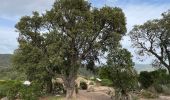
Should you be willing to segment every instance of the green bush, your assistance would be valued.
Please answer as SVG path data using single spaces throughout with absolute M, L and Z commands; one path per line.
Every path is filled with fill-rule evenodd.
M 26 100 L 38 100 L 38 98 L 41 94 L 41 88 L 39 84 L 37 83 L 32 83 L 30 86 L 24 85 L 23 84 L 19 92 L 20 98 Z
M 163 93 L 163 89 L 162 85 L 158 84 L 156 84 L 155 83 L 154 88 L 156 91 L 156 92 L 161 93 Z
M 87 83 L 85 82 L 80 82 L 80 88 L 84 90 L 88 89 L 87 88 Z
M 9 100 L 14 100 L 16 97 L 19 91 L 22 84 L 20 81 L 15 81 L 9 80 L 11 81 L 0 81 L 0 96 L 1 98 L 5 96 L 7 96 Z
M 65 91 L 64 87 L 62 83 L 55 82 L 57 83 L 54 83 L 53 89 L 53 93 L 56 94 L 65 94 L 66 92 L 65 93 L 66 89 Z
M 154 84 L 154 87 L 157 93 L 161 93 L 165 95 L 170 95 L 170 84 L 163 84 L 165 85 L 160 84 L 156 84 L 155 86 Z
M 100 82 L 102 86 L 113 86 L 112 83 L 112 81 L 108 79 L 102 79 L 102 81 Z
M 142 87 L 146 89 L 150 87 L 153 83 L 153 81 L 154 83 L 153 78 L 149 72 L 145 71 L 142 71 L 144 72 L 141 72 L 138 79 L 141 84 Z
M 10 100 L 16 100 L 14 99 L 19 98 L 25 100 L 37 100 L 37 99 L 40 95 L 41 94 L 39 85 L 37 83 L 33 83 L 29 86 L 24 85 L 22 82 L 18 81 L 15 81 L 12 80 L 8 81 L 0 81 L 0 98 L 5 97 L 6 97 Z
M 162 93 L 166 95 L 170 95 L 170 84 L 166 84 L 168 85 L 164 85 L 162 86 L 163 92 Z
M 7 87 L 4 86 L 5 82 L 6 81 L 0 81 L 0 98 L 7 96 L 6 95 L 6 93 Z

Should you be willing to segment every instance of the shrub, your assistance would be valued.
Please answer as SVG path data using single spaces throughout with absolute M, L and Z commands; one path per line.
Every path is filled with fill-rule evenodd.
M 170 95 L 170 84 L 166 84 L 168 85 L 162 85 L 163 92 L 162 93 L 166 95 Z
M 58 82 L 56 82 L 55 84 L 54 82 L 53 93 L 56 94 L 63 94 L 64 93 L 65 95 L 65 90 L 63 84 Z
M 102 86 L 112 86 L 112 81 L 108 79 L 102 79 L 102 81 L 100 82 Z
M 158 84 L 154 85 L 154 90 L 155 88 L 156 92 L 161 93 L 163 93 L 163 89 L 162 85 Z
M 170 95 L 170 84 L 163 85 L 161 84 L 158 84 L 154 85 L 154 87 L 157 93 L 161 93 L 165 95 Z
M 152 77 L 150 73 L 146 71 L 144 71 L 140 73 L 139 78 L 139 82 L 141 83 L 142 87 L 146 89 L 150 87 L 153 83 L 153 81 Z
M 22 83 L 20 82 L 15 81 L 8 84 L 8 86 L 10 86 L 7 92 L 7 95 L 8 99 L 13 100 L 15 99 L 21 87 Z
M 141 95 L 145 98 L 157 98 L 159 96 L 157 95 L 156 94 L 146 90 L 143 90 L 141 93 Z
M 40 90 L 39 84 L 35 83 L 33 83 L 29 86 L 23 85 L 22 82 L 18 81 L 15 81 L 11 80 L 9 81 L 0 81 L 0 98 L 1 98 L 6 96 L 9 100 L 15 100 L 17 97 L 15 96 L 18 96 L 18 98 L 25 100 L 37 100 L 38 96 L 40 96 L 41 93 Z
M 26 100 L 38 100 L 38 98 L 41 94 L 41 88 L 39 84 L 37 83 L 33 83 L 29 86 L 23 85 L 22 86 L 19 92 L 20 98 Z
M 1 98 L 5 96 L 7 96 L 9 100 L 13 100 L 17 97 L 16 96 L 18 93 L 20 89 L 22 83 L 19 81 L 15 81 L 9 80 L 11 81 L 0 81 L 0 96 Z
M 99 67 L 99 77 L 102 79 L 108 79 L 109 77 L 109 69 L 105 66 L 101 67 Z
M 0 81 L 0 98 L 7 96 L 6 95 L 7 87 L 4 86 L 5 82 L 6 81 Z
M 85 82 L 80 82 L 80 88 L 84 90 L 88 89 L 87 88 L 87 83 Z

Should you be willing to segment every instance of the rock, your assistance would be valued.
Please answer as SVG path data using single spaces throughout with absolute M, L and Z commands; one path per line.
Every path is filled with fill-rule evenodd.
M 8 98 L 6 97 L 2 98 L 0 99 L 2 100 L 8 100 Z
M 107 94 L 111 96 L 115 96 L 115 90 L 112 88 L 110 86 L 106 92 Z
M 93 85 L 89 85 L 87 91 L 88 92 L 94 92 L 94 86 Z
M 56 97 L 60 97 L 62 95 L 57 94 Z

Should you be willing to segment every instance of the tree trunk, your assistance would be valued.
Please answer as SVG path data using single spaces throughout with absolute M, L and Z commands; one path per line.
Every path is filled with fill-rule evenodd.
M 46 87 L 46 92 L 50 94 L 51 94 L 53 89 L 51 88 L 53 87 L 52 83 L 52 79 L 50 77 L 48 80 L 47 78 Z
M 66 100 L 76 100 L 76 93 L 75 88 L 76 90 L 75 86 L 76 88 L 76 82 L 75 81 L 77 78 L 77 74 L 80 64 L 79 59 L 78 61 L 78 56 L 76 52 L 77 51 L 73 50 L 71 51 L 75 51 L 75 53 L 70 56 L 70 64 L 71 65 L 67 66 L 66 71 L 64 78 L 64 83 L 66 90 Z M 74 47 L 74 45 L 71 46 Z
M 71 77 L 71 76 L 67 78 L 65 78 L 64 83 L 66 90 L 66 100 L 76 100 L 75 84 L 76 76 L 76 75 L 74 76 Z
M 112 99 L 115 100 L 130 100 L 129 96 L 126 92 L 118 90 L 115 90 L 115 98 Z
M 76 100 L 76 95 L 75 88 L 67 88 L 66 93 L 66 100 Z

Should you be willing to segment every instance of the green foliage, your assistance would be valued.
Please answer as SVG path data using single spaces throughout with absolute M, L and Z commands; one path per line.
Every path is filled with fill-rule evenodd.
M 18 93 L 20 89 L 22 83 L 19 81 L 14 81 L 10 80 L 12 81 L 0 81 L 0 96 L 2 97 L 7 96 L 9 100 L 13 100 L 17 97 L 16 96 Z
M 104 67 L 100 69 L 99 74 L 100 77 L 107 77 L 111 82 L 107 80 L 103 80 L 104 84 L 113 86 L 115 90 L 115 99 L 118 100 L 123 100 L 129 98 L 127 94 L 131 91 L 134 90 L 137 86 L 137 74 L 135 70 L 133 68 L 134 63 L 132 61 L 130 52 L 129 52 L 125 49 L 123 49 L 119 47 L 120 48 L 113 48 L 109 50 L 109 53 L 107 57 L 107 65 L 103 66 Z
M 162 88 L 163 89 L 162 93 L 166 95 L 170 95 L 170 84 L 165 84 L 167 85 L 163 85 Z
M 163 89 L 162 85 L 158 84 L 154 84 L 153 86 L 157 93 L 158 92 L 159 93 L 163 93 Z
M 146 71 L 144 71 L 140 73 L 139 78 L 140 79 L 138 79 L 140 83 L 143 88 L 147 88 L 151 86 L 153 83 L 154 82 L 152 77 L 150 73 Z
M 98 68 L 99 72 L 98 73 L 100 78 L 103 79 L 108 79 L 109 77 L 109 68 L 108 70 L 107 66 L 103 66 Z
M 41 97 L 42 92 L 41 94 L 41 89 L 39 84 L 37 83 L 31 83 L 31 85 L 30 86 L 22 85 L 22 86 L 19 91 L 20 98 L 26 100 L 37 100 L 40 95 Z
M 46 62 L 46 58 L 43 57 L 42 52 L 40 49 L 36 48 L 35 48 L 29 44 L 27 44 L 22 47 L 21 46 L 22 50 L 16 50 L 12 58 L 14 69 L 15 67 L 15 71 L 16 69 L 18 73 L 24 73 L 26 77 L 26 79 L 30 80 L 31 81 L 35 81 L 41 84 L 38 84 L 42 87 L 42 91 L 44 89 L 47 93 L 48 91 L 46 90 L 48 90 L 46 86 L 50 85 L 49 81 L 50 83 L 51 81 L 52 75 L 47 71 L 46 67 L 48 67 L 50 63 L 49 64 Z
M 169 84 L 170 82 L 170 75 L 168 74 L 166 69 L 160 69 L 150 72 L 152 78 L 154 82 L 154 84 L 160 84 L 164 85 L 165 84 Z
M 41 94 L 40 85 L 36 83 L 33 82 L 30 86 L 27 86 L 22 83 L 23 82 L 17 81 L 9 80 L 11 81 L 0 81 L 0 98 L 5 97 L 6 97 L 10 100 L 16 100 L 14 99 L 18 98 L 26 100 L 37 100 L 37 99 Z
M 113 86 L 113 84 L 111 80 L 107 79 L 102 79 L 102 81 L 100 82 L 102 86 Z
M 82 81 L 80 83 L 80 88 L 84 90 L 87 90 L 88 86 L 86 82 Z
M 57 83 L 54 83 L 53 89 L 53 93 L 56 94 L 65 94 L 66 93 L 64 87 L 62 83 L 61 83 L 55 82 Z
M 146 22 L 142 25 L 136 25 L 129 34 L 132 41 L 132 46 L 136 48 L 137 52 L 139 55 L 140 56 L 151 56 L 151 55 L 155 57 L 156 58 L 153 63 L 154 66 L 157 67 L 163 67 L 167 68 L 170 73 L 170 54 L 169 50 L 170 40 L 170 36 L 169 32 L 170 30 L 169 26 L 170 22 L 170 10 L 169 10 L 166 12 L 162 13 L 162 18 L 151 20 L 150 20 Z M 159 48 L 159 52 L 158 50 Z M 151 45 L 148 45 L 149 44 Z
M 137 83 L 136 72 L 133 68 L 133 63 L 131 57 L 132 57 L 130 53 L 131 52 L 129 52 L 125 49 L 119 49 L 119 47 L 116 51 L 115 49 L 109 53 L 107 61 L 107 65 L 109 76 L 108 76 L 110 80 L 111 80 L 113 85 L 117 91 L 119 91 L 123 94 L 134 89 Z
M 19 80 L 17 79 L 23 80 L 24 78 L 24 74 L 16 72 L 16 70 L 14 70 L 11 64 L 11 56 L 13 55 L 9 54 L 0 54 L 0 80 Z
M 160 93 L 164 95 L 170 95 L 170 84 L 164 84 L 166 85 L 158 84 L 154 84 L 153 86 L 157 93 Z
M 8 69 L 2 69 L 0 72 L 0 80 L 25 80 L 26 78 L 25 74 L 21 72 L 20 73 L 15 70 L 11 68 L 6 68 Z
M 152 92 L 155 93 L 160 93 L 165 95 L 169 95 L 170 93 L 170 87 L 169 83 L 170 85 L 170 79 L 169 81 L 170 77 L 168 73 L 167 75 L 167 70 L 163 69 L 157 69 L 159 70 L 151 71 L 152 72 L 147 72 L 145 71 L 140 73 L 139 78 L 138 77 L 140 84 L 141 82 L 142 88 L 147 89 Z
M 170 79 L 169 81 L 170 77 L 168 73 L 167 75 L 167 70 L 163 69 L 159 69 L 154 71 L 149 72 L 145 71 L 141 72 L 138 79 L 142 86 L 142 87 L 146 89 L 151 86 L 155 86 L 153 87 L 158 91 L 156 92 L 160 92 L 163 91 L 162 86 L 165 85 L 169 84 L 170 83 Z
M 42 15 L 37 12 L 33 12 L 33 16 L 23 16 L 20 20 L 16 25 L 17 31 L 20 34 L 18 38 L 19 48 L 15 51 L 13 59 L 13 63 L 15 68 L 19 71 L 23 71 L 26 75 L 28 80 L 36 80 L 46 83 L 46 79 L 51 79 L 57 74 L 63 74 L 66 88 L 71 88 L 75 86 L 74 82 L 77 76 L 78 71 L 79 67 L 83 64 L 89 69 L 94 70 L 95 62 L 99 60 L 101 55 L 103 55 L 112 47 L 117 47 L 121 38 L 126 32 L 126 21 L 125 16 L 121 9 L 116 7 L 104 7 L 99 9 L 91 7 L 90 3 L 84 0 L 56 0 L 51 10 L 47 11 Z

